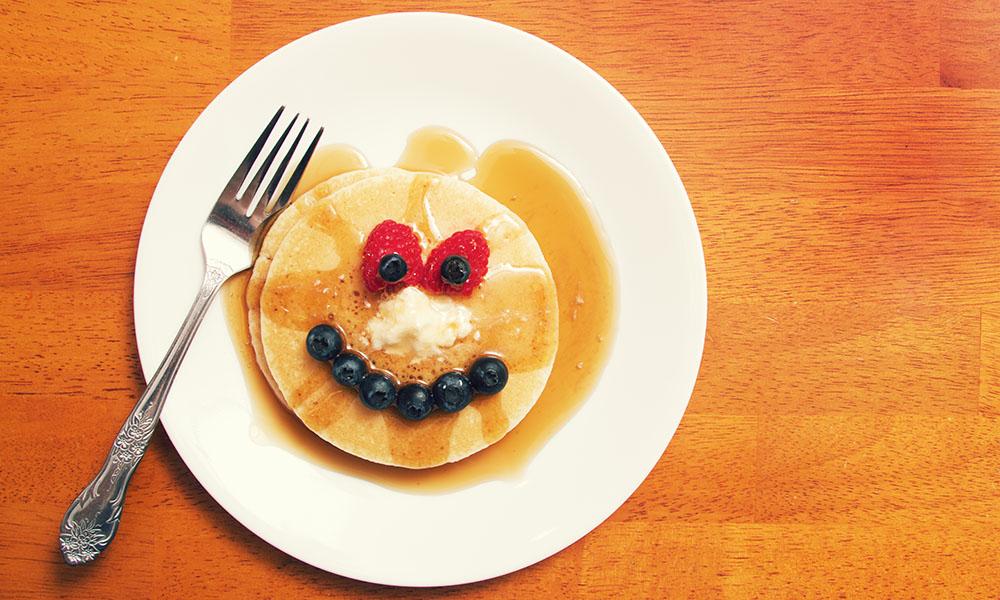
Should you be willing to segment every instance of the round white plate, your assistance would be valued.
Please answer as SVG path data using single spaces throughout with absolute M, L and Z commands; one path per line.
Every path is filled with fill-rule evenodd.
M 415 495 L 321 468 L 291 452 L 253 441 L 250 401 L 219 302 L 212 307 L 182 367 L 162 417 L 175 448 L 202 485 L 233 516 L 267 542 L 314 566 L 356 579 L 396 585 L 435 586 L 483 580 L 528 566 L 565 548 L 601 523 L 629 497 L 661 457 L 684 412 L 699 368 L 706 323 L 706 272 L 697 226 L 682 183 L 654 133 L 635 110 L 610 84 L 572 56 L 536 37 L 490 21 L 449 14 L 403 12 L 350 21 L 312 33 L 270 54 L 231 83 L 202 113 L 178 145 L 157 186 L 142 231 L 135 272 L 134 315 L 139 353 L 147 379 L 156 369 L 202 280 L 199 228 L 232 170 L 276 107 L 283 104 L 326 125 L 325 142 L 346 142 L 360 148 L 375 166 L 392 164 L 410 132 L 429 123 L 448 126 L 465 135 L 479 150 L 504 137 L 527 141 L 546 151 L 575 175 L 598 209 L 615 253 L 620 280 L 620 318 L 613 354 L 596 391 L 515 480 L 490 481 L 449 493 Z

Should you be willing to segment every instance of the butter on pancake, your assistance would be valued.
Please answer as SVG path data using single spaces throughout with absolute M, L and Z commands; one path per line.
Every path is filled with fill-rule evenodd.
M 394 355 L 407 357 L 412 361 L 425 359 L 429 356 L 440 357 L 445 349 L 450 348 L 473 332 L 471 311 L 459 300 L 446 297 L 436 298 L 429 296 L 417 286 L 409 286 L 381 302 L 376 316 L 369 320 L 361 346 Z
M 499 440 L 525 416 L 543 390 L 555 359 L 558 334 L 558 311 L 554 281 L 539 246 L 525 224 L 507 208 L 469 184 L 454 177 L 389 169 L 351 172 L 324 182 L 292 204 L 271 227 L 246 293 L 257 359 L 276 393 L 307 427 L 335 446 L 371 461 L 411 468 L 424 468 L 459 460 Z M 328 364 L 313 360 L 304 349 L 307 332 L 318 323 L 331 323 L 342 329 L 348 346 L 364 354 L 376 368 L 390 372 L 402 382 L 431 382 L 444 372 L 468 366 L 485 353 L 501 355 L 511 373 L 506 388 L 493 396 L 477 396 L 467 408 L 452 414 L 436 411 L 421 422 L 406 421 L 394 409 L 372 410 L 362 405 L 355 391 L 334 381 Z M 425 259 L 430 249 L 455 232 L 469 229 L 482 231 L 490 247 L 489 269 L 484 282 L 469 296 L 432 296 L 417 288 L 370 293 L 361 280 L 360 262 L 365 237 L 376 225 L 388 219 L 413 226 L 421 240 Z

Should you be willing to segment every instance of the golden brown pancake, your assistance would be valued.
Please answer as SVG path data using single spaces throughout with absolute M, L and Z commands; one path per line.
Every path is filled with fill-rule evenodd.
M 268 264 L 255 271 L 259 287 L 259 362 L 265 363 L 271 384 L 293 412 L 315 433 L 343 450 L 375 462 L 419 469 L 459 460 L 499 440 L 523 418 L 543 390 L 554 361 L 558 334 L 558 312 L 554 282 L 537 242 L 520 218 L 485 194 L 455 177 L 413 173 L 392 169 L 365 177 L 356 171 L 355 182 L 328 193 L 314 193 L 280 228 L 269 231 L 267 245 Z M 366 327 L 381 305 L 398 291 L 369 293 L 360 280 L 360 262 L 365 236 L 386 218 L 413 225 L 424 242 L 424 257 L 436 243 L 459 230 L 476 229 L 484 233 L 491 250 L 488 278 L 468 297 L 452 297 L 471 311 L 474 332 L 433 356 L 415 357 L 376 349 L 367 342 Z M 349 346 L 365 354 L 376 368 L 387 370 L 404 382 L 433 380 L 445 371 L 466 367 L 485 352 L 501 355 L 511 372 L 506 388 L 494 396 L 477 396 L 469 406 L 454 415 L 436 411 L 423 421 L 407 422 L 392 408 L 377 412 L 362 405 L 355 392 L 336 383 L 327 364 L 312 359 L 305 350 L 305 335 L 318 323 L 332 323 L 343 329 Z

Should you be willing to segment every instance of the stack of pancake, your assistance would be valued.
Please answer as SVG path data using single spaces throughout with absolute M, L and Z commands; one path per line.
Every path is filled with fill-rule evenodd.
M 555 284 L 538 244 L 524 222 L 497 201 L 456 177 L 387 168 L 352 171 L 326 180 L 298 198 L 273 222 L 264 239 L 247 288 L 249 330 L 258 365 L 277 396 L 310 430 L 344 451 L 375 462 L 410 468 L 426 468 L 462 459 L 499 440 L 523 419 L 543 391 L 555 358 L 558 336 L 558 312 Z M 428 357 L 376 351 L 367 339 L 366 327 L 383 302 L 399 290 L 369 292 L 361 280 L 360 264 L 365 237 L 376 225 L 388 219 L 414 226 L 426 256 L 433 247 L 456 231 L 471 229 L 483 232 L 491 249 L 487 277 L 471 296 L 452 296 L 453 301 L 463 303 L 472 313 L 473 333 Z M 313 360 L 305 350 L 306 333 L 320 322 L 338 326 L 344 333 L 347 346 L 365 355 L 374 367 L 394 374 L 401 383 L 432 382 L 445 371 L 465 368 L 482 354 L 495 354 L 503 358 L 511 374 L 507 386 L 497 395 L 476 397 L 467 408 L 452 414 L 436 411 L 423 421 L 407 422 L 394 409 L 372 410 L 362 405 L 355 391 L 334 381 L 328 364 Z

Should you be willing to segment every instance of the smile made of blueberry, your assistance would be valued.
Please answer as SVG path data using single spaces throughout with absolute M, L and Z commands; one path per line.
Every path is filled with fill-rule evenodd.
M 332 363 L 332 376 L 340 384 L 357 390 L 360 399 L 365 406 L 374 410 L 381 410 L 394 405 L 401 416 L 409 420 L 417 421 L 426 418 L 435 408 L 448 413 L 458 412 L 470 404 L 475 395 L 491 395 L 500 392 L 506 385 L 508 378 L 508 370 L 504 362 L 498 357 L 487 355 L 477 358 L 465 372 L 457 369 L 442 373 L 430 387 L 420 382 L 398 386 L 394 377 L 385 372 L 371 369 L 367 360 L 359 353 L 345 349 L 343 336 L 338 329 L 328 324 L 318 324 L 307 333 L 306 350 L 316 360 Z

